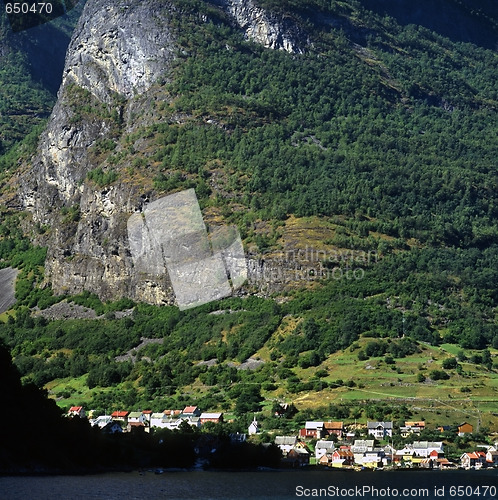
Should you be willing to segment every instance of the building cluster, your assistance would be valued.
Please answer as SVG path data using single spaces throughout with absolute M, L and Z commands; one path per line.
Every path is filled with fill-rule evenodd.
M 483 446 L 483 450 L 462 454 L 459 463 L 450 462 L 445 456 L 443 441 L 432 442 L 421 440 L 406 444 L 400 449 L 395 449 L 392 445 L 376 446 L 376 441 L 389 441 L 393 434 L 393 422 L 367 422 L 367 434 L 370 439 L 355 439 L 357 429 L 347 429 L 342 422 L 307 421 L 295 436 L 276 436 L 274 443 L 282 452 L 284 464 L 293 467 L 308 465 L 312 463 L 336 468 L 368 468 L 373 469 L 391 466 L 420 467 L 433 469 L 498 467 L 498 443 L 494 446 Z M 418 436 L 425 428 L 425 421 L 411 422 L 407 421 L 400 429 L 401 437 Z M 473 431 L 473 426 L 465 422 L 457 426 L 457 435 L 462 436 Z M 449 429 L 438 428 L 441 432 Z
M 130 432 L 135 429 L 142 430 L 149 433 L 151 429 L 168 429 L 172 430 L 179 429 L 182 424 L 187 424 L 193 427 L 199 427 L 208 422 L 219 423 L 223 423 L 223 413 L 213 413 L 203 412 L 196 406 L 187 406 L 182 410 L 165 410 L 159 413 L 155 413 L 150 410 L 138 411 L 115 411 L 110 415 L 103 415 L 89 420 L 91 425 L 99 427 L 103 431 L 108 433 L 125 432 Z M 76 406 L 69 409 L 68 416 L 77 416 L 81 418 L 86 418 L 85 410 L 80 406 Z
M 366 427 L 367 439 L 356 439 L 359 426 L 355 425 L 345 426 L 343 422 L 335 421 L 307 421 L 296 435 L 274 437 L 274 444 L 281 450 L 284 466 L 296 467 L 313 464 L 341 468 L 368 468 L 372 469 L 393 466 L 401 466 L 443 469 L 459 467 L 474 468 L 498 467 L 498 442 L 493 446 L 482 446 L 480 450 L 462 454 L 459 463 L 450 462 L 445 456 L 443 441 L 432 442 L 417 439 L 397 450 L 391 444 L 376 446 L 377 441 L 390 441 L 393 435 L 394 426 L 392 421 L 368 421 Z M 91 424 L 110 434 L 140 430 L 146 432 L 156 429 L 167 429 L 174 430 L 186 425 L 200 427 L 208 422 L 216 423 L 224 423 L 224 414 L 217 412 L 203 412 L 196 406 L 187 406 L 182 410 L 166 410 L 156 413 L 149 410 L 139 411 L 115 411 L 110 415 L 104 415 L 89 419 Z M 419 436 L 425 428 L 425 421 L 407 421 L 399 430 L 402 437 Z M 458 436 L 473 432 L 473 425 L 463 421 L 456 429 Z M 68 415 L 86 418 L 85 410 L 80 406 L 70 407 Z M 261 428 L 255 417 L 248 428 L 248 435 L 258 434 Z M 237 434 L 232 438 L 236 441 L 245 441 L 247 434 Z M 450 430 L 445 427 L 437 427 L 440 432 Z

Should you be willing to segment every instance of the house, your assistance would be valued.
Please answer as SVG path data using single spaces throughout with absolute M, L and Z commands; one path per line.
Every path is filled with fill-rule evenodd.
M 299 436 L 305 438 L 315 438 L 320 439 L 323 434 L 324 422 L 307 421 L 304 428 L 300 429 Z
M 146 422 L 147 424 L 147 419 L 145 415 L 141 412 L 137 411 L 138 412 L 130 412 L 128 416 L 128 420 L 127 429 L 129 433 L 132 429 L 138 429 L 145 430 Z
M 486 454 L 486 459 L 489 466 L 498 466 L 498 451 L 489 448 Z
M 474 452 L 470 452 L 464 453 L 460 458 L 461 466 L 467 469 L 470 468 L 479 468 L 486 467 L 487 463 L 486 458 L 486 454 L 481 451 L 476 451 Z
M 101 428 L 101 431 L 106 434 L 113 434 L 122 433 L 123 431 L 121 424 L 117 421 L 110 421 L 108 424 Z
M 332 454 L 335 449 L 335 445 L 333 441 L 325 441 L 321 440 L 316 442 L 315 447 L 315 456 L 317 461 L 319 461 L 321 457 L 327 454 L 333 455 Z
M 69 409 L 68 416 L 71 417 L 77 416 L 80 418 L 85 418 L 86 414 L 85 415 L 85 411 L 82 406 L 74 406 Z
M 466 422 L 461 423 L 463 424 L 458 425 L 457 430 L 458 428 L 458 435 L 461 436 L 466 435 L 464 434 L 469 434 L 473 432 L 473 426 L 470 424 Z
M 275 439 L 275 445 L 281 450 L 283 455 L 285 456 L 289 453 L 291 449 L 293 449 L 297 442 L 298 441 L 296 436 L 276 436 Z
M 251 435 L 258 434 L 259 432 L 259 424 L 257 421 L 255 417 L 254 416 L 253 420 L 249 426 L 248 430 L 248 434 Z
M 387 436 L 392 437 L 393 426 L 393 422 L 392 421 L 388 422 L 367 422 L 367 430 L 368 434 L 374 436 L 374 438 L 381 440 L 385 439 Z
M 345 438 L 346 440 L 351 442 L 352 441 L 354 440 L 356 436 L 356 432 L 352 431 L 348 431 L 347 433 L 346 431 Z
M 221 423 L 223 422 L 223 413 L 210 413 L 202 412 L 200 416 L 200 425 L 202 425 L 206 423 L 206 422 Z
M 334 451 L 332 455 L 331 466 L 334 467 L 343 467 L 352 466 L 354 463 L 354 456 L 351 450 L 339 449 Z
M 335 435 L 339 438 L 343 438 L 342 437 L 344 431 L 344 427 L 343 422 L 324 422 L 323 425 L 323 435 L 326 436 Z
M 275 409 L 274 415 L 278 417 L 280 417 L 284 416 L 288 413 L 293 412 L 294 408 L 292 404 L 284 403 L 279 403 L 277 407 Z
M 116 422 L 120 422 L 123 424 L 127 425 L 128 423 L 128 418 L 129 412 L 127 411 L 114 411 L 111 415 L 113 421 Z
M 292 448 L 288 453 L 286 457 L 282 460 L 283 464 L 288 466 L 295 467 L 302 467 L 310 464 L 310 452 L 306 449 L 302 447 Z
M 411 445 L 413 452 L 416 457 L 421 457 L 426 458 L 430 457 L 432 452 L 436 452 L 437 456 L 435 457 L 441 457 L 445 454 L 443 450 L 444 446 L 443 442 L 416 441 L 414 441 Z
M 364 453 L 368 451 L 372 451 L 374 447 L 374 440 L 355 440 L 353 445 L 350 449 L 355 453 Z
M 107 415 L 103 415 L 105 416 L 100 416 L 95 419 L 92 419 L 90 422 L 91 426 L 96 426 L 100 428 L 98 429 L 102 429 L 111 422 L 113 421 L 111 416 Z
M 151 416 L 153 412 L 151 411 L 153 410 L 144 410 L 142 412 L 145 418 L 147 424 L 150 425 Z
M 360 463 L 363 459 L 365 453 L 373 451 L 374 447 L 374 440 L 355 440 L 351 449 L 353 453 L 354 457 L 356 463 Z
M 146 416 L 142 412 L 136 411 L 138 412 L 130 412 L 128 415 L 128 423 L 134 423 L 138 424 L 139 423 L 143 425 L 147 420 Z
M 415 422 L 405 421 L 405 426 L 400 427 L 400 432 L 402 437 L 405 438 L 412 434 L 420 434 L 425 428 L 425 422 L 423 421 Z
M 166 427 L 164 421 L 163 423 L 163 418 L 165 418 L 165 413 L 163 412 L 161 413 L 157 412 L 151 414 L 150 425 L 151 428 L 164 428 Z
M 164 410 L 163 414 L 169 417 L 177 417 L 181 415 L 182 414 L 182 410 Z
M 184 409 L 181 413 L 182 418 L 183 417 L 198 417 L 202 414 L 201 413 L 200 409 L 196 406 L 188 406 L 184 408 Z
M 390 457 L 388 458 L 385 453 L 384 449 L 380 448 L 373 449 L 375 450 L 365 452 L 361 458 L 358 461 L 355 454 L 355 463 L 364 467 L 371 468 L 377 468 L 382 467 L 390 462 Z

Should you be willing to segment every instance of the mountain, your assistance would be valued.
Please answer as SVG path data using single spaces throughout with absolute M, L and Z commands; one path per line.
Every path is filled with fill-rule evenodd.
M 99 405 L 178 405 L 194 397 L 212 405 L 231 407 L 238 395 L 234 383 L 258 384 L 265 398 L 307 398 L 307 393 L 357 399 L 376 392 L 406 397 L 407 387 L 434 398 L 436 390 L 452 395 L 467 413 L 475 403 L 464 394 L 469 389 L 485 402 L 495 397 L 498 298 L 497 147 L 496 18 L 492 4 L 448 0 L 433 3 L 347 1 L 197 0 L 87 1 L 68 47 L 57 99 L 33 156 L 25 154 L 4 179 L 0 250 L 2 265 L 20 268 L 15 316 L 0 327 L 24 376 L 61 393 Z M 126 229 L 131 214 L 144 214 L 149 203 L 169 194 L 194 188 L 207 226 L 236 225 L 245 245 L 249 276 L 238 296 L 188 311 L 178 311 L 169 276 L 136 271 Z M 446 380 L 439 376 L 447 357 L 459 360 Z M 335 366 L 348 366 L 356 380 L 343 380 Z M 495 407 L 478 401 L 492 426 Z
M 458 45 L 420 27 L 397 25 L 393 18 L 378 18 L 356 2 L 310 3 L 306 12 L 270 14 L 253 2 L 191 2 L 113 3 L 103 10 L 98 2 L 88 2 L 69 48 L 60 95 L 30 171 L 21 182 L 20 200 L 39 224 L 60 228 L 48 236 L 47 276 L 56 293 L 88 290 L 107 300 L 124 296 L 159 304 L 173 301 L 169 283 L 134 273 L 123 226 L 131 213 L 142 210 L 144 202 L 181 187 L 195 186 L 217 219 L 222 208 L 240 225 L 245 209 L 276 220 L 288 214 L 371 218 L 371 231 L 452 245 L 485 245 L 496 235 L 494 189 L 495 145 L 482 137 L 494 133 L 496 98 L 491 80 L 496 55 L 470 44 Z M 65 224 L 62 209 L 74 209 L 77 220 Z M 271 52 L 243 41 L 242 33 L 262 46 L 284 50 Z M 291 9 L 297 4 L 303 9 L 306 2 L 283 3 Z M 252 224 L 245 217 L 243 229 L 249 231 Z M 223 174 L 234 173 L 229 183 Z

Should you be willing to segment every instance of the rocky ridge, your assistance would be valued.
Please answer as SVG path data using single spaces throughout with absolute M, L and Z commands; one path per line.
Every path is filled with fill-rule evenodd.
M 56 104 L 29 172 L 20 180 L 20 205 L 31 212 L 35 223 L 51 228 L 45 242 L 48 246 L 45 274 L 55 293 L 76 293 L 87 290 L 97 294 L 104 300 L 115 299 L 124 296 L 154 304 L 173 304 L 174 297 L 168 275 L 159 277 L 135 272 L 125 228 L 130 214 L 141 212 L 145 204 L 157 197 L 149 181 L 135 182 L 121 180 L 104 187 L 88 180 L 89 171 L 108 167 L 99 155 L 103 148 L 116 146 L 120 138 L 134 129 L 136 117 L 154 122 L 154 116 L 145 118 L 154 100 L 154 86 L 158 80 L 168 81 L 178 49 L 171 23 L 174 16 L 182 15 L 177 2 L 154 0 L 88 0 L 68 49 L 62 83 Z M 301 32 L 290 23 L 260 9 L 250 0 L 224 0 L 216 3 L 229 14 L 249 38 L 267 47 L 295 52 L 304 51 L 298 42 Z M 261 268 L 270 264 L 254 260 L 249 262 L 249 281 L 261 284 Z M 268 283 L 262 283 L 268 291 Z

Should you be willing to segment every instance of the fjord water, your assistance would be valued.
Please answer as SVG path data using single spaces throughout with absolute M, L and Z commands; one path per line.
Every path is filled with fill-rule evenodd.
M 498 469 L 487 471 L 391 471 L 357 472 L 330 470 L 233 472 L 203 471 L 167 471 L 162 474 L 147 472 L 141 475 L 137 472 L 79 476 L 0 477 L 0 500 L 51 500 L 66 499 L 77 500 L 96 499 L 100 500 L 173 499 L 275 499 L 317 498 L 321 491 L 321 498 L 407 498 L 411 499 L 426 498 L 460 498 L 486 500 L 496 498 L 486 486 L 498 488 Z M 450 487 L 464 487 L 463 495 L 458 495 L 458 490 Z M 393 493 L 394 489 L 399 493 L 396 497 Z

